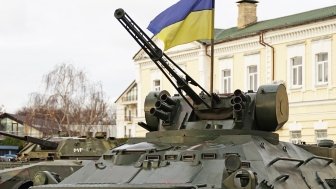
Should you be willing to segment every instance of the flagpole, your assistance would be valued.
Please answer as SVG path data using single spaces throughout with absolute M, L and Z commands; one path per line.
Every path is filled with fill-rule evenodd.
M 214 27 L 215 11 L 215 0 L 213 0 L 212 4 L 213 6 L 212 17 L 211 22 L 212 28 L 211 45 L 211 52 L 210 59 L 211 57 L 210 72 L 210 93 L 213 93 L 213 86 L 214 72 L 213 74 L 214 70 Z

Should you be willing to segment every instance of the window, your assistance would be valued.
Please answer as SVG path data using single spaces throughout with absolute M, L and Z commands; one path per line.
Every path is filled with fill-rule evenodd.
M 253 66 L 248 66 L 247 69 L 247 84 L 248 90 L 250 90 L 257 91 L 258 87 L 258 73 L 257 66 L 255 65 L 251 65 Z
M 12 122 L 12 129 L 11 127 L 12 131 L 11 129 L 12 134 L 17 135 L 18 135 L 18 123 L 16 122 Z
M 315 135 L 316 143 L 319 143 L 320 140 L 327 139 L 327 135 L 328 137 L 327 133 L 327 129 L 316 129 L 315 131 Z
M 232 57 L 228 57 L 226 58 L 220 59 L 218 72 L 217 73 L 220 78 L 219 77 L 218 88 L 220 93 L 230 93 L 232 92 L 233 84 L 233 59 Z
M 291 69 L 291 83 L 293 88 L 297 88 L 302 86 L 302 78 L 303 74 L 302 65 L 302 57 L 300 56 L 295 56 L 297 57 L 293 57 L 290 59 Z
M 125 110 L 124 114 L 125 112 L 124 116 L 124 120 L 127 121 L 132 121 L 132 113 L 131 109 L 125 108 Z
M 311 54 L 312 68 L 311 66 L 312 71 L 311 73 L 314 78 L 312 78 L 312 88 L 314 89 L 317 87 L 325 86 L 331 87 L 332 75 L 333 77 L 331 70 L 333 69 L 331 60 L 332 44 L 331 38 L 326 38 L 324 39 L 323 39 L 312 41 L 312 45 L 311 48 L 312 52 Z
M 297 44 L 288 46 L 287 49 L 287 79 L 289 86 L 290 89 L 297 89 L 305 90 L 305 69 L 306 51 L 305 44 L 303 43 L 301 44 Z M 289 94 L 292 91 L 288 90 Z
M 124 111 L 124 120 L 127 121 L 127 108 L 125 106 Z
M 222 70 L 222 89 L 223 93 L 230 93 L 231 91 L 231 70 L 229 69 L 224 69 L 226 70 Z
M 316 84 L 318 85 L 322 85 L 328 83 L 328 53 L 318 53 L 315 58 L 316 62 Z
M 132 116 L 131 110 L 129 110 L 128 113 L 128 121 L 131 121 L 132 119 L 131 115 Z
M 160 91 L 160 80 L 154 80 L 153 83 L 153 90 L 156 91 Z
M 154 91 L 160 91 L 161 89 L 160 85 L 161 85 L 162 75 L 161 71 L 157 69 L 153 70 L 151 72 L 150 80 L 148 80 L 152 83 L 150 84 L 152 88 L 151 90 Z
M 295 144 L 300 144 L 301 142 L 302 135 L 301 134 L 301 130 L 292 130 L 288 131 L 290 132 L 290 142 L 291 142 Z
M 244 56 L 244 62 L 245 66 L 244 73 L 245 84 L 244 85 L 245 89 L 243 90 L 247 91 L 249 90 L 256 91 L 258 90 L 259 82 L 259 78 L 258 78 L 260 74 L 259 66 L 260 62 L 260 54 L 258 53 L 254 54 L 249 54 Z

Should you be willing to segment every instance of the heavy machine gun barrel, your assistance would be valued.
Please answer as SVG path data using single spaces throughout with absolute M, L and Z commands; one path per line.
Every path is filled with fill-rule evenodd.
M 185 72 L 161 50 L 129 16 L 127 14 L 123 9 L 117 9 L 114 14 L 116 18 L 129 33 L 134 39 L 149 56 L 170 82 L 182 97 L 188 102 L 190 102 L 186 98 L 182 91 L 183 91 L 192 99 L 193 103 L 197 105 L 204 104 L 207 108 L 211 108 L 211 103 L 207 102 L 196 93 L 189 85 L 189 83 L 201 89 L 201 91 L 205 94 L 211 99 L 211 95 L 205 90 L 194 80 Z M 176 71 L 177 68 L 184 76 L 183 77 L 179 75 Z M 176 85 L 170 77 L 170 76 L 176 80 Z M 189 103 L 192 109 L 193 105 Z
M 0 131 L 0 135 L 2 135 L 6 136 L 20 140 L 26 141 L 29 142 L 40 145 L 46 148 L 51 149 L 56 149 L 58 147 L 58 143 L 46 140 L 33 137 L 29 136 L 19 136 L 15 135 L 5 132 Z

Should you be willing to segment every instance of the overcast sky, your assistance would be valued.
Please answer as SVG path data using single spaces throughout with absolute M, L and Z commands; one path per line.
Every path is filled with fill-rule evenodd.
M 1 82 L 0 99 L 0 105 L 4 105 L 8 113 L 13 113 L 20 108 L 27 105 L 29 94 L 41 90 L 42 77 L 54 68 L 58 64 L 67 63 L 85 71 L 91 81 L 101 82 L 106 93 L 113 102 L 127 87 L 135 79 L 134 75 L 135 71 L 132 58 L 139 49 L 137 44 L 113 16 L 115 8 L 124 8 L 137 24 L 145 30 L 150 21 L 164 9 L 177 2 L 177 0 L 0 0 L 0 78 Z M 265 20 L 334 5 L 336 0 L 259 0 L 257 11 L 258 21 Z M 228 28 L 236 26 L 237 16 L 237 0 L 216 0 L 216 18 L 215 22 L 216 28 Z

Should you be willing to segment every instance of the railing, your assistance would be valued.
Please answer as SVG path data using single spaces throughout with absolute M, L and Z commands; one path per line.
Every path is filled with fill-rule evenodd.
M 133 120 L 132 117 L 127 117 L 129 116 L 123 118 L 125 119 L 123 120 L 131 122 Z
M 128 102 L 137 101 L 137 96 L 125 96 L 127 97 L 122 97 L 122 102 Z

